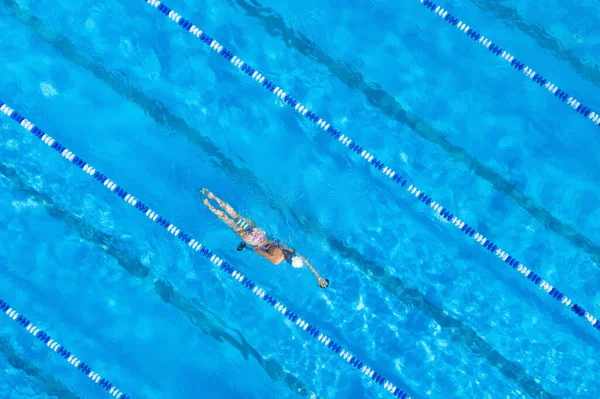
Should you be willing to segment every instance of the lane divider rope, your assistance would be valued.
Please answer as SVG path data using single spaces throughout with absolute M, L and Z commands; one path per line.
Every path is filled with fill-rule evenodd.
M 500 57 L 510 64 L 515 69 L 521 72 L 533 82 L 546 89 L 557 98 L 565 102 L 573 109 L 591 121 L 598 126 L 600 126 L 600 115 L 590 109 L 557 85 L 545 78 L 531 67 L 519 60 L 501 47 L 496 43 L 487 38 L 464 22 L 431 0 L 419 0 L 425 7 L 465 34 L 465 35 L 489 50 L 493 54 Z
M 78 167 L 116 195 L 177 238 L 202 255 L 239 283 L 265 302 L 290 321 L 355 368 L 398 398 L 409 399 L 408 393 L 396 386 L 350 352 L 290 309 L 288 307 L 251 280 L 188 234 L 183 231 L 133 196 L 125 190 L 50 136 L 45 133 L 31 122 L 0 100 L 0 111 L 8 116 L 74 165 Z
M 600 321 L 538 274 L 525 266 L 507 252 L 465 222 L 461 220 L 453 213 L 399 174 L 376 157 L 372 153 L 355 142 L 348 136 L 342 133 L 325 120 L 293 98 L 279 86 L 265 77 L 262 73 L 249 65 L 191 22 L 157 0 L 143 0 L 182 28 L 200 40 L 236 68 L 243 72 L 300 114 L 324 131 L 353 153 L 361 158 L 394 182 L 407 190 L 413 197 L 432 209 L 437 214 L 452 224 L 470 238 L 514 269 L 540 289 L 565 306 L 578 316 L 586 319 L 590 325 L 600 331 Z
M 27 318 L 19 313 L 3 300 L 0 300 L 0 311 L 16 322 L 27 331 L 47 346 L 50 350 L 59 355 L 70 364 L 75 367 L 93 381 L 104 389 L 116 399 L 130 399 L 130 397 L 122 392 L 108 380 L 102 377 L 87 364 L 82 361 L 55 340 L 50 337 L 47 333 L 36 326 Z

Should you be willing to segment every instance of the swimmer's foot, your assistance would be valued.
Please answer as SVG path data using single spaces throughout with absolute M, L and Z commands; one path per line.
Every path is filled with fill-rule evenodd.
M 237 251 L 243 251 L 247 247 L 245 242 L 240 242 L 238 246 L 237 247 Z
M 202 188 L 200 191 L 200 193 L 206 196 L 211 199 L 214 199 L 215 197 L 213 193 L 209 190 L 205 188 Z
M 206 197 L 203 201 L 204 205 L 210 208 L 211 206 L 211 205 Z

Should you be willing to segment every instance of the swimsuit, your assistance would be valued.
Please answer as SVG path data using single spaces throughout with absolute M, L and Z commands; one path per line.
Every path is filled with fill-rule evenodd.
M 265 232 L 261 229 L 257 227 L 252 227 L 247 223 L 240 217 L 236 224 L 238 225 L 248 233 L 246 237 L 248 244 L 252 246 L 261 248 L 268 244 L 268 241 Z
M 268 242 L 265 232 L 262 229 L 254 227 L 247 230 L 249 234 L 248 234 L 247 238 L 249 242 L 249 244 L 255 247 L 259 247 L 260 248 L 265 246 Z
M 295 268 L 299 268 L 303 266 L 303 259 L 293 251 L 291 251 L 280 244 L 276 241 L 271 241 L 266 237 L 266 233 L 261 229 L 257 227 L 252 227 L 240 217 L 236 223 L 238 225 L 248 233 L 246 240 L 250 246 L 259 248 L 267 252 L 272 248 L 276 247 L 280 249 L 284 255 L 284 261 L 290 264 Z M 291 253 L 287 257 L 285 256 L 286 252 Z
M 276 247 L 280 249 L 283 253 L 284 248 L 279 244 L 275 242 L 270 242 L 263 248 L 267 253 L 269 249 Z

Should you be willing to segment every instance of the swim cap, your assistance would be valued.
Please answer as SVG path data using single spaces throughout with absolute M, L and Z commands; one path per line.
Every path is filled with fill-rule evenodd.
M 296 268 L 300 268 L 303 267 L 304 263 L 301 257 L 297 256 L 295 256 L 291 259 L 291 263 L 292 267 Z

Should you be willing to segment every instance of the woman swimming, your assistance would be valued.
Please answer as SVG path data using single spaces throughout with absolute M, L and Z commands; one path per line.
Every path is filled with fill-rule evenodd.
M 290 264 L 295 268 L 301 268 L 305 263 L 318 280 L 318 285 L 322 288 L 327 288 L 329 285 L 329 280 L 322 278 L 306 258 L 300 255 L 294 250 L 275 240 L 269 239 L 264 231 L 256 226 L 254 222 L 247 218 L 242 217 L 228 204 L 223 201 L 206 188 L 204 188 L 199 191 L 208 198 L 203 199 L 204 205 L 236 233 L 243 241 L 238 246 L 238 251 L 242 251 L 249 246 L 253 247 L 253 251 L 265 258 L 275 265 L 279 264 L 283 261 Z M 223 211 L 215 208 L 208 199 L 215 201 Z

